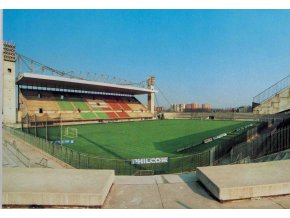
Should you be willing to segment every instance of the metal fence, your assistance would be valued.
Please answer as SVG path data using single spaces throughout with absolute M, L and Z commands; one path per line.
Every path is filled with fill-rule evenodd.
M 220 164 L 220 161 L 226 158 L 223 158 L 228 156 L 226 155 L 229 155 L 234 146 L 244 143 L 254 138 L 266 128 L 268 127 L 268 123 L 266 122 L 261 122 L 258 126 L 251 128 L 246 131 L 241 133 L 236 136 L 226 140 L 222 142 L 216 146 L 212 149 L 213 163 L 217 165 L 218 164 Z
M 63 161 L 76 168 L 85 169 L 114 169 L 116 175 L 136 175 L 143 171 L 150 171 L 154 174 L 180 173 L 193 171 L 200 166 L 206 166 L 210 165 L 210 150 L 199 153 L 181 156 L 179 157 L 169 157 L 167 163 L 143 164 L 131 164 L 131 160 L 113 159 L 103 158 L 87 154 L 82 153 L 59 144 L 51 144 L 46 140 L 42 138 L 37 137 L 34 135 L 28 133 L 30 132 L 22 132 L 21 129 L 15 129 L 7 127 L 4 127 L 4 129 L 13 135 L 20 138 L 26 142 L 35 146 L 53 156 Z
M 269 133 L 258 135 L 254 140 L 240 143 L 228 148 L 227 152 L 222 155 L 215 154 L 213 161 L 214 165 L 228 164 L 237 163 L 251 162 L 252 159 L 256 159 L 261 157 L 267 155 L 290 149 L 290 126 L 286 126 L 277 130 L 275 129 Z
M 290 127 L 284 127 L 267 134 L 258 135 L 268 126 L 268 122 L 260 123 L 259 125 L 220 143 L 215 147 L 200 153 L 188 153 L 181 156 L 173 157 L 169 157 L 167 163 L 141 164 L 132 164 L 131 160 L 119 159 L 112 159 L 95 156 L 74 150 L 63 145 L 50 143 L 44 138 L 37 137 L 38 128 L 32 127 L 22 129 L 25 130 L 4 127 L 5 130 L 31 144 L 76 168 L 85 169 L 114 169 L 116 175 L 142 175 L 142 172 L 153 174 L 181 173 L 193 171 L 198 167 L 203 166 L 236 163 L 246 158 L 258 158 L 258 157 L 290 148 Z

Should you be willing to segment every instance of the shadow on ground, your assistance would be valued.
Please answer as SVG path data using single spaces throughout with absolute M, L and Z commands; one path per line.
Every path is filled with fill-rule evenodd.
M 178 149 L 179 149 L 183 148 L 187 146 L 197 144 L 194 148 L 194 153 L 198 153 L 208 149 L 223 141 L 228 140 L 228 138 L 222 139 L 222 138 L 211 143 L 205 144 L 201 144 L 204 139 L 211 137 L 213 137 L 219 134 L 228 132 L 232 130 L 236 127 L 240 126 L 240 124 L 235 124 L 230 126 L 202 132 L 200 132 L 177 138 L 160 142 L 154 142 L 155 149 L 164 152 L 171 154 L 176 154 Z M 186 152 L 180 152 L 180 154 L 187 154 L 188 152 L 184 151 Z M 192 154 L 192 150 L 191 148 L 191 152 Z

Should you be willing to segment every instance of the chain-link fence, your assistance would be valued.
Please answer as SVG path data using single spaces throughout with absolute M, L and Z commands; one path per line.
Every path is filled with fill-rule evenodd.
M 143 171 L 150 171 L 155 174 L 180 173 L 194 171 L 197 167 L 202 166 L 206 166 L 210 165 L 210 151 L 205 151 L 201 153 L 186 155 L 179 157 L 169 157 L 167 163 L 137 164 L 132 164 L 130 160 L 117 159 L 113 159 L 103 158 L 87 154 L 82 153 L 59 144 L 54 144 L 50 143 L 45 139 L 37 137 L 37 129 L 33 127 L 25 128 L 23 132 L 21 129 L 15 129 L 7 127 L 4 127 L 4 129 L 13 135 L 20 138 L 26 142 L 33 145 L 55 157 L 67 163 L 76 168 L 87 169 L 114 169 L 116 175 L 139 175 Z M 36 132 L 36 134 L 29 134 Z M 34 132 L 30 131 L 34 129 Z

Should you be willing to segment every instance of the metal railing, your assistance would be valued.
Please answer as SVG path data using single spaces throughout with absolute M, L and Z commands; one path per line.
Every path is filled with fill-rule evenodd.
M 276 94 L 284 89 L 285 89 L 290 86 L 290 75 L 289 75 L 286 77 L 274 84 L 270 87 L 263 91 L 253 98 L 253 102 L 259 104 L 267 100 L 276 95 Z
M 290 149 L 290 126 L 286 126 L 268 133 L 259 135 L 255 140 L 247 142 L 243 142 L 228 148 L 227 152 L 224 153 L 223 156 L 216 156 L 214 161 L 214 165 L 242 163 L 243 160 L 247 159 L 246 163 L 258 158 L 271 154 Z

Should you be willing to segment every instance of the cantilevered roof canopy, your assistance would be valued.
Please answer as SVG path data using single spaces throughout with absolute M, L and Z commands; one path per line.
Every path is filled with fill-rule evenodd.
M 60 77 L 56 76 L 44 75 L 29 73 L 23 73 L 17 78 L 16 83 L 18 85 L 24 85 L 41 87 L 56 88 L 66 89 L 81 90 L 100 92 L 118 93 L 135 95 L 142 94 L 148 94 L 153 92 L 157 92 L 156 90 L 152 90 L 144 88 L 127 85 L 120 85 L 100 82 L 84 80 L 72 78 Z

